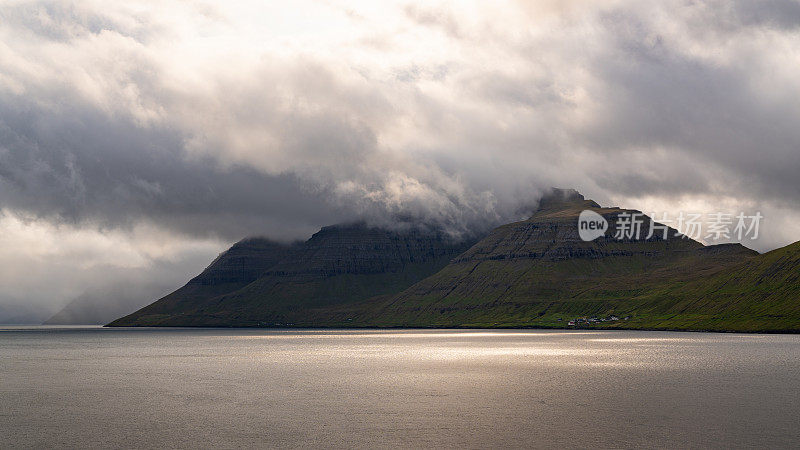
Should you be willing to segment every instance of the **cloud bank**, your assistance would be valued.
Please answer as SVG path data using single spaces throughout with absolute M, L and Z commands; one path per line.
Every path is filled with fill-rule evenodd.
M 144 227 L 188 248 L 204 248 L 203 257 L 244 236 L 258 234 L 285 240 L 304 238 L 324 224 L 359 219 L 380 223 L 415 221 L 440 224 L 456 234 L 524 216 L 548 186 L 573 187 L 600 202 L 659 212 L 762 211 L 766 218 L 760 240 L 752 245 L 762 251 L 799 239 L 800 233 L 800 102 L 800 4 L 796 1 L 547 1 L 531 2 L 289 2 L 159 2 L 31 1 L 7 2 L 0 12 L 0 208 L 10 217 L 45 228 L 56 237 L 65 229 L 113 237 L 120 246 L 144 246 Z

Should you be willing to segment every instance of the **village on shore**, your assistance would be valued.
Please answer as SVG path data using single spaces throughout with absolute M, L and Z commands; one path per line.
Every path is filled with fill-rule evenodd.
M 570 320 L 567 325 L 573 327 L 590 325 L 603 322 L 613 322 L 622 320 L 626 321 L 630 319 L 630 316 L 625 316 L 624 318 L 620 318 L 616 315 L 612 315 L 607 317 L 602 318 L 594 317 L 581 317 Z

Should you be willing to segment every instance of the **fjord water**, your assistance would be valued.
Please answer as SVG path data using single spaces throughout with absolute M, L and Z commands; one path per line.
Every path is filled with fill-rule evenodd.
M 614 331 L 497 331 L 442 330 L 342 331 L 327 330 L 20 328 L 3 327 L 0 332 L 0 447 L 471 447 L 796 447 L 800 441 L 800 336 Z

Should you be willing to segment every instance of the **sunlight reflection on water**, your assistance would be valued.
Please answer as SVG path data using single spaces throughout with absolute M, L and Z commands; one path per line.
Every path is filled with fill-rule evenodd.
M 800 336 L 608 331 L 336 330 L 127 329 L 5 328 L 0 343 L 0 448 L 11 442 L 24 446 L 109 447 L 481 447 L 485 448 L 546 446 L 669 447 L 792 446 L 800 436 L 794 420 L 800 415 L 796 394 L 800 389 Z

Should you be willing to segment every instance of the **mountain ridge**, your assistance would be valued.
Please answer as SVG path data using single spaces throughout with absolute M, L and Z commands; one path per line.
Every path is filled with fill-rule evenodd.
M 641 215 L 644 233 L 652 227 L 660 231 L 645 239 L 615 238 L 620 214 L 642 214 L 635 210 L 601 206 L 573 190 L 554 189 L 540 201 L 539 207 L 528 219 L 499 226 L 475 241 L 448 246 L 441 236 L 432 240 L 412 233 L 399 238 L 404 248 L 363 245 L 378 236 L 389 236 L 396 232 L 360 227 L 323 229 L 253 281 L 233 291 L 219 293 L 187 308 L 192 298 L 182 299 L 183 309 L 162 317 L 138 313 L 115 321 L 112 326 L 133 325 L 367 327 L 568 327 L 571 320 L 578 326 L 610 328 L 704 330 L 717 331 L 800 331 L 800 242 L 762 255 L 739 244 L 707 246 Z M 609 221 L 604 235 L 590 242 L 579 238 L 578 216 L 587 209 Z M 341 233 L 337 246 L 324 245 L 327 234 Z M 596 322 L 581 321 L 582 317 L 598 317 Z M 413 265 L 412 274 L 403 272 Z M 409 261 L 416 255 L 421 261 Z
M 290 323 L 296 320 L 297 305 L 312 308 L 331 306 L 396 292 L 435 272 L 469 245 L 471 241 L 457 242 L 441 232 L 415 229 L 400 231 L 384 230 L 357 223 L 324 227 L 305 242 L 286 245 L 275 244 L 267 248 L 262 246 L 251 258 L 264 269 L 234 283 L 204 284 L 196 280 L 213 279 L 215 273 L 231 273 L 230 262 L 239 260 L 230 254 L 238 248 L 247 247 L 248 240 L 241 241 L 219 257 L 201 274 L 173 293 L 132 314 L 112 322 L 111 326 L 155 325 L 160 326 L 251 326 Z

